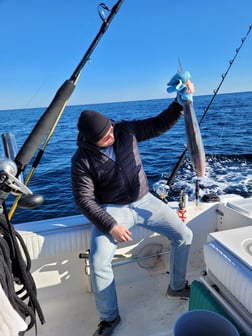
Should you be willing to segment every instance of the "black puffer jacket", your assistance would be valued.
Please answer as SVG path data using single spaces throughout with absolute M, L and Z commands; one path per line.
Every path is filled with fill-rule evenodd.
M 116 223 L 115 219 L 108 214 L 100 205 L 107 203 L 120 204 L 128 204 L 141 198 L 148 193 L 148 183 L 138 151 L 137 142 L 143 141 L 160 135 L 172 127 L 179 118 L 182 112 L 182 108 L 177 102 L 173 102 L 170 106 L 156 117 L 141 120 L 125 121 L 119 122 L 114 124 L 114 129 L 115 141 L 113 146 L 116 156 L 116 162 L 110 159 L 100 151 L 99 147 L 85 142 L 79 134 L 78 140 L 78 148 L 72 159 L 72 188 L 75 201 L 81 212 L 94 224 L 103 232 L 109 232 Z

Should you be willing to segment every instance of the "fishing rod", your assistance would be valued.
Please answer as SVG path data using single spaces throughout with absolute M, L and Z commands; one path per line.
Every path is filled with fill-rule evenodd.
M 205 109 L 200 120 L 199 125 L 202 123 L 209 109 L 213 102 L 223 83 L 233 64 L 240 51 L 248 36 L 252 28 L 252 25 L 250 25 L 248 30 L 245 36 L 241 39 L 241 43 L 239 47 L 236 50 L 234 57 L 229 61 L 229 65 L 225 73 L 222 74 L 220 83 L 219 84 L 217 88 L 213 90 L 214 93 L 209 103 Z M 178 160 L 172 172 L 166 182 L 169 187 L 172 183 L 184 159 L 187 151 L 187 148 L 185 148 Z
M 47 145 L 59 121 L 69 98 L 74 90 L 83 68 L 90 59 L 90 57 L 97 45 L 108 28 L 113 19 L 122 5 L 123 0 L 118 0 L 111 10 L 103 3 L 98 4 L 98 13 L 103 22 L 97 34 L 89 47 L 76 68 L 68 80 L 65 81 L 56 93 L 51 103 L 37 123 L 16 156 L 14 160 L 17 166 L 17 172 L 16 176 L 23 172 L 35 153 L 47 132 L 48 134 L 43 145 L 36 157 L 24 183 L 28 184 L 33 174 L 41 159 Z M 9 219 L 11 219 L 22 195 L 19 195 L 13 204 L 9 214 Z M 110 12 L 108 16 L 106 17 L 105 11 Z M 25 203 L 23 207 L 27 207 Z
M 22 316 L 29 317 L 30 321 L 27 330 L 31 329 L 36 323 L 36 313 L 40 320 L 41 324 L 45 323 L 44 315 L 37 298 L 36 286 L 30 271 L 30 256 L 22 238 L 14 228 L 10 220 L 20 199 L 24 208 L 32 208 L 42 203 L 37 201 L 37 195 L 33 195 L 31 191 L 26 186 L 30 179 L 42 156 L 46 146 L 62 114 L 67 102 L 75 87 L 81 71 L 96 46 L 120 7 L 122 0 L 119 0 L 112 9 L 107 19 L 103 10 L 110 10 L 103 3 L 99 5 L 99 14 L 103 21 L 101 28 L 91 45 L 71 77 L 60 87 L 50 105 L 37 123 L 20 150 L 16 156 L 15 145 L 12 137 L 3 136 L 4 158 L 0 160 L 0 207 L 3 212 L 4 217 L 1 217 L 0 230 L 1 245 L 4 250 L 4 255 L 9 257 L 4 264 L 5 275 L 3 280 L 11 287 L 9 297 L 13 305 Z M 24 184 L 20 177 L 33 156 L 39 145 L 46 134 L 46 139 L 34 162 L 29 175 Z M 10 193 L 18 196 L 15 201 L 9 214 L 8 213 L 5 200 Z M 8 284 L 15 282 L 23 288 L 17 290 Z M 22 194 L 26 196 L 21 199 Z M 27 299 L 27 304 L 23 301 Z

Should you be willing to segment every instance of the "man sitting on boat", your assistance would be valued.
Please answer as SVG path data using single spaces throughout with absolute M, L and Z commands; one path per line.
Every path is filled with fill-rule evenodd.
M 86 110 L 81 113 L 78 122 L 78 148 L 72 158 L 72 184 L 74 199 L 81 212 L 93 223 L 92 227 L 90 247 L 90 261 L 92 288 L 100 318 L 100 322 L 94 335 L 112 335 L 114 329 L 120 320 L 114 276 L 111 263 L 118 243 L 131 241 L 131 227 L 139 225 L 153 232 L 159 233 L 171 241 L 170 266 L 170 282 L 167 292 L 168 298 L 188 299 L 190 289 L 185 280 L 187 262 L 192 236 L 191 230 L 182 222 L 174 211 L 166 204 L 149 192 L 147 178 L 145 174 L 139 153 L 137 143 L 161 135 L 172 127 L 179 119 L 183 110 L 180 96 L 179 103 L 176 98 L 166 109 L 156 116 L 142 120 L 114 122 L 99 112 L 91 110 Z M 189 94 L 192 93 L 192 84 L 189 80 L 187 84 Z

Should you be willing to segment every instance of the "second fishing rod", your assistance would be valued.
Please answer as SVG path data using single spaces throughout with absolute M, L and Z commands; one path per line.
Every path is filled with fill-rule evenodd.
M 236 59 L 250 32 L 252 28 L 252 25 L 250 25 L 246 34 L 241 40 L 239 47 L 237 47 L 235 51 L 235 55 L 233 57 L 229 62 L 229 64 L 226 71 L 222 74 L 220 83 L 219 84 L 217 88 L 213 91 L 214 93 L 209 103 L 204 110 L 204 111 L 199 122 L 199 125 L 201 125 L 206 115 L 221 87 Z M 168 178 L 167 177 L 167 182 L 166 182 L 169 187 L 171 186 L 179 169 L 182 164 L 188 149 L 186 148 L 185 148 L 179 158 L 172 172 Z

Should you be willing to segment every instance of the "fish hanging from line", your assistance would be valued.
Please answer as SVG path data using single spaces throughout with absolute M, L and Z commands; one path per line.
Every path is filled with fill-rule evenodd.
M 198 177 L 204 177 L 206 165 L 205 160 L 205 153 L 202 139 L 198 123 L 194 109 L 192 95 L 189 93 L 187 93 L 187 87 L 185 83 L 191 78 L 189 71 L 183 72 L 181 71 L 174 75 L 170 81 L 169 81 L 167 90 L 169 93 L 173 92 L 177 92 L 177 97 L 178 101 L 184 108 L 184 118 L 186 134 L 187 144 L 187 148 L 189 152 L 190 158 L 193 168 L 196 173 Z
M 206 166 L 205 159 L 205 153 L 202 139 L 200 131 L 195 112 L 193 106 L 193 102 L 189 101 L 184 104 L 184 117 L 186 133 L 187 141 L 187 147 L 189 151 L 190 157 L 191 162 L 196 173 L 198 177 L 205 177 L 205 170 Z

